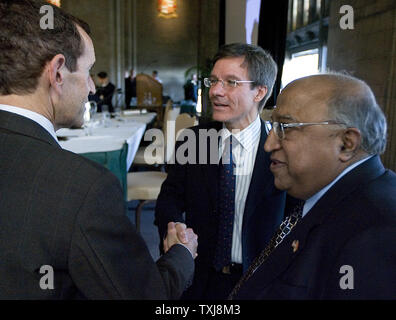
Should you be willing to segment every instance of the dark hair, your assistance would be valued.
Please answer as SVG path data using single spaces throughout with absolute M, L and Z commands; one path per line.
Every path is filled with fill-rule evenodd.
M 261 47 L 249 44 L 239 43 L 233 43 L 221 46 L 212 61 L 213 65 L 220 59 L 231 57 L 245 57 L 244 64 L 247 65 L 248 72 L 250 79 L 245 79 L 254 81 L 251 86 L 253 88 L 259 86 L 267 86 L 267 92 L 263 99 L 259 102 L 259 111 L 260 113 L 271 94 L 276 78 L 278 68 L 275 62 L 269 53 Z
M 82 54 L 84 50 L 84 44 L 77 28 L 77 24 L 89 34 L 90 32 L 88 24 L 68 14 L 59 8 L 41 0 L 0 0 L 0 19 L 1 23 L 0 32 L 0 95 L 32 93 L 37 87 L 39 78 L 46 64 L 57 54 L 63 54 L 65 58 L 65 65 L 72 72 L 77 70 L 77 60 Z M 40 8 L 45 5 L 52 7 L 54 15 L 53 24 L 53 29 L 42 29 L 39 24 L 44 15 L 40 13 Z
M 97 76 L 102 79 L 108 78 L 107 77 L 107 73 L 103 71 L 102 71 L 98 73 Z

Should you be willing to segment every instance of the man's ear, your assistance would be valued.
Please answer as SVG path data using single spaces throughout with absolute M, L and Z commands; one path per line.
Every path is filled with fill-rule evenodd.
M 49 70 L 48 69 L 49 75 L 49 80 L 51 88 L 55 90 L 57 93 L 61 93 L 63 82 L 64 84 L 64 78 L 66 69 L 67 69 L 65 65 L 65 59 L 64 55 L 60 54 L 54 56 L 51 61 L 50 61 L 48 66 Z
M 343 132 L 342 139 L 342 143 L 340 146 L 340 160 L 344 162 L 346 162 L 352 159 L 356 154 L 356 153 L 360 151 L 361 145 L 361 135 L 360 131 L 356 128 L 348 128 Z
M 266 86 L 258 86 L 258 91 L 254 99 L 255 102 L 258 102 L 262 100 L 265 96 L 268 90 Z

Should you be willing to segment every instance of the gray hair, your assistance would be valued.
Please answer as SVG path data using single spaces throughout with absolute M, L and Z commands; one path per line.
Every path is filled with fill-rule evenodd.
M 345 124 L 349 127 L 357 128 L 361 132 L 362 142 L 361 148 L 369 154 L 381 154 L 385 151 L 387 139 L 387 123 L 386 118 L 382 110 L 377 103 L 374 94 L 368 85 L 363 81 L 349 75 L 335 73 L 325 74 L 334 84 L 334 88 L 327 103 L 329 115 L 332 119 Z
M 254 81 L 250 88 L 254 88 L 258 86 L 267 86 L 267 92 L 263 99 L 259 102 L 259 112 L 261 112 L 266 102 L 271 95 L 277 74 L 277 65 L 273 59 L 269 52 L 258 46 L 242 43 L 232 43 L 221 46 L 219 50 L 214 57 L 212 61 L 213 65 L 219 60 L 223 58 L 234 57 L 245 57 L 244 64 L 246 64 L 250 80 Z

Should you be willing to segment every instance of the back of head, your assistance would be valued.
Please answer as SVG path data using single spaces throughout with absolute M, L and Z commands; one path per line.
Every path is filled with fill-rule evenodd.
M 102 71 L 98 73 L 98 77 L 101 79 L 106 79 L 107 77 L 107 73 L 103 71 Z
M 387 135 L 387 124 L 385 116 L 383 112 L 377 103 L 374 95 L 370 87 L 362 80 L 346 74 L 332 72 L 313 76 L 307 78 L 317 83 L 320 81 L 325 86 L 324 90 L 328 90 L 328 99 L 325 101 L 328 107 L 329 118 L 338 122 L 343 123 L 347 126 L 359 129 L 361 136 L 361 147 L 367 154 L 381 154 L 385 151 Z
M 252 88 L 259 86 L 267 86 L 267 92 L 263 99 L 260 102 L 259 107 L 259 111 L 261 111 L 272 92 L 277 73 L 277 66 L 270 53 L 258 46 L 242 43 L 233 43 L 221 46 L 219 50 L 214 57 L 212 61 L 213 65 L 219 60 L 224 58 L 239 57 L 245 57 L 244 64 L 246 65 L 250 79 L 243 79 L 246 80 L 251 80 L 255 82 L 252 84 Z
M 0 95 L 19 94 L 19 95 L 33 93 L 37 87 L 39 79 L 46 64 L 57 54 L 63 54 L 66 60 L 65 65 L 73 73 L 77 68 L 77 60 L 82 54 L 84 49 L 83 42 L 76 25 L 78 25 L 89 34 L 89 26 L 80 20 L 66 13 L 58 7 L 41 0 L 1 0 L 0 5 L 0 19 L 1 23 L 0 32 Z M 42 26 L 41 20 L 47 11 L 40 12 L 41 8 L 47 9 L 49 5 L 53 11 L 53 28 L 46 28 Z

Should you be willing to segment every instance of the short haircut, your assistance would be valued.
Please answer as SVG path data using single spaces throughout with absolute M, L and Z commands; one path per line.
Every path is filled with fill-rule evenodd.
M 346 124 L 346 126 L 356 128 L 360 131 L 362 137 L 361 148 L 369 154 L 381 154 L 385 151 L 387 139 L 387 123 L 386 118 L 382 110 L 377 103 L 374 95 L 370 87 L 362 80 L 346 74 L 332 72 L 325 74 L 320 74 L 319 77 L 324 76 L 333 82 L 330 86 L 330 94 L 327 103 L 329 116 L 338 122 Z
M 106 77 L 108 76 L 106 72 L 102 71 L 98 73 L 97 76 L 102 79 L 108 78 Z
M 63 54 L 65 58 L 65 66 L 73 73 L 77 68 L 77 60 L 82 54 L 84 50 L 84 43 L 77 28 L 77 24 L 89 34 L 90 32 L 88 24 L 68 14 L 58 7 L 41 0 L 1 0 L 0 6 L 0 95 L 19 94 L 27 94 L 35 91 L 45 66 L 56 54 Z M 40 20 L 44 15 L 40 13 L 40 8 L 45 5 L 53 7 L 54 21 L 53 29 L 41 29 Z
M 241 43 L 233 43 L 221 46 L 212 61 L 213 65 L 220 59 L 234 57 L 244 57 L 244 64 L 246 64 L 250 79 L 243 79 L 246 80 L 250 80 L 254 81 L 250 88 L 254 88 L 258 86 L 267 86 L 267 92 L 263 99 L 259 102 L 259 112 L 261 112 L 266 102 L 271 95 L 277 74 L 277 66 L 270 53 L 258 46 Z

